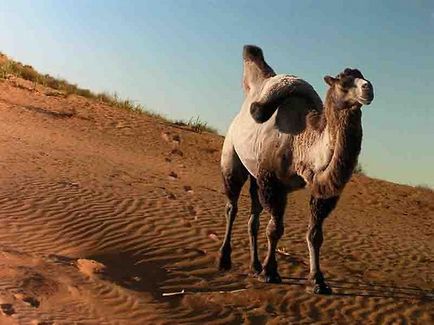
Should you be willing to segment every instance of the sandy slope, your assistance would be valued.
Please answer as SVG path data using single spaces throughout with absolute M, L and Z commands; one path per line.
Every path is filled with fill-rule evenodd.
M 225 226 L 218 162 L 222 138 L 207 134 L 198 134 L 151 118 L 112 108 L 74 96 L 66 98 L 41 87 L 32 91 L 33 85 L 20 80 L 0 81 L 0 295 L 1 323 L 38 324 L 70 324 L 245 323 L 250 324 L 347 323 L 433 324 L 434 296 L 433 229 L 434 195 L 431 191 L 398 185 L 361 176 L 353 178 L 336 210 L 326 223 L 322 263 L 327 277 L 336 294 L 328 297 L 305 294 L 304 285 L 308 270 L 308 254 L 304 239 L 307 222 L 307 193 L 301 190 L 289 198 L 285 224 L 286 230 L 280 245 L 291 254 L 279 256 L 280 270 L 284 280 L 283 285 L 266 285 L 248 276 L 248 240 L 247 236 L 248 196 L 242 195 L 239 216 L 234 230 L 233 251 L 234 269 L 226 274 L 215 270 L 215 260 Z M 268 217 L 263 215 L 260 241 L 261 257 L 265 254 L 265 223 Z M 176 292 L 186 290 L 184 295 L 163 297 L 161 293 Z

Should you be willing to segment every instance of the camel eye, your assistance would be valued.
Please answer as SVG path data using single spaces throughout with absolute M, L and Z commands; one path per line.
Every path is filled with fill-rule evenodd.
M 345 76 L 340 79 L 340 84 L 342 88 L 347 89 L 351 88 L 353 86 L 354 82 L 354 78 L 350 76 Z

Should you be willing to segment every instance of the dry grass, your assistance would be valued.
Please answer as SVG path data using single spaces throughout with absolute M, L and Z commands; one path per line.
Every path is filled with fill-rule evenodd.
M 199 116 L 195 118 L 191 118 L 187 121 L 180 120 L 176 120 L 174 123 L 177 125 L 186 126 L 193 130 L 195 132 L 199 133 L 206 132 L 213 133 L 217 134 L 218 132 L 215 128 L 211 127 L 207 124 L 207 122 L 200 120 Z
M 417 185 L 414 187 L 418 190 L 419 190 L 423 192 L 434 192 L 434 188 L 433 188 L 428 185 L 424 184 L 419 184 L 421 185 Z
M 17 77 L 45 86 L 56 90 L 68 95 L 72 94 L 84 97 L 90 99 L 100 101 L 113 107 L 128 110 L 133 112 L 147 115 L 170 122 L 172 121 L 157 113 L 147 109 L 141 104 L 129 99 L 121 99 L 116 93 L 112 95 L 105 92 L 101 93 L 95 93 L 88 89 L 80 88 L 76 84 L 72 84 L 63 79 L 53 77 L 48 74 L 42 74 L 37 71 L 31 66 L 20 63 L 9 58 L 0 51 L 0 79 L 7 79 L 10 75 Z M 198 117 L 195 119 L 191 118 L 188 122 L 180 121 L 173 122 L 179 125 L 184 125 L 199 133 L 204 131 L 217 134 L 219 132 L 214 128 L 210 127 L 206 122 L 202 121 Z

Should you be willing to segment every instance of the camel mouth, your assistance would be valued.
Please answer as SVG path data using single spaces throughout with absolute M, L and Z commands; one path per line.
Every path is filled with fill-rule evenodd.
M 369 105 L 372 101 L 372 99 L 360 98 L 358 100 L 360 104 L 365 105 Z
M 358 102 L 363 105 L 368 105 L 372 102 L 374 97 L 373 93 L 370 93 L 366 95 L 364 94 L 366 96 L 361 96 L 358 98 Z

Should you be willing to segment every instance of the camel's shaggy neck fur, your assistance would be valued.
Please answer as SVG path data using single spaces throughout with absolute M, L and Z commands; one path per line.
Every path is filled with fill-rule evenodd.
M 362 135 L 361 114 L 360 105 L 354 105 L 350 107 L 346 107 L 348 104 L 343 103 L 336 95 L 336 89 L 333 87 L 328 90 L 323 113 L 323 117 L 325 125 L 321 133 L 322 137 L 327 136 L 330 140 L 330 146 L 332 148 L 331 160 L 325 169 L 315 175 L 311 184 L 313 194 L 318 197 L 331 197 L 340 194 L 345 185 L 349 180 L 356 165 L 361 148 Z M 328 131 L 328 135 L 323 134 Z M 327 148 L 322 149 L 327 151 Z

